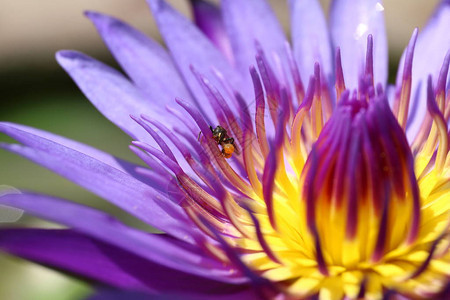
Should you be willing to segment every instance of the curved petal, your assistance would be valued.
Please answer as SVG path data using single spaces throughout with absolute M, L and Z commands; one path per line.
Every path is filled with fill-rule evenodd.
M 136 178 L 141 178 L 141 176 L 135 172 L 136 168 L 139 168 L 140 166 L 127 161 L 121 159 L 103 151 L 77 141 L 72 140 L 68 138 L 64 137 L 39 129 L 19 124 L 12 123 L 8 122 L 0 122 L 0 126 L 3 125 L 23 131 L 27 132 L 45 139 L 53 141 L 63 146 L 70 148 L 74 150 L 85 154 L 108 165 L 121 171 L 129 174 Z
M 302 82 L 306 85 L 308 80 L 314 73 L 314 64 L 318 61 L 326 77 L 331 84 L 332 83 L 333 67 L 333 58 L 331 48 L 331 43 L 326 20 L 322 8 L 317 0 L 307 0 L 301 1 L 293 0 L 289 0 L 291 15 L 291 28 L 294 52 L 294 56 L 298 64 L 301 77 L 305 82 Z
M 330 24 L 333 46 L 341 49 L 343 71 L 346 85 L 350 89 L 357 88 L 358 85 L 359 75 L 363 74 L 367 45 L 367 38 L 369 34 L 373 34 L 373 48 L 374 82 L 386 86 L 388 75 L 388 53 L 386 32 L 384 18 L 384 9 L 381 0 L 333 0 L 330 13 Z
M 255 42 L 257 41 L 262 47 L 267 56 L 272 60 L 273 54 L 277 54 L 281 57 L 284 57 L 284 50 L 286 39 L 284 33 L 269 4 L 264 0 L 248 0 L 244 1 L 232 0 L 221 0 L 221 6 L 225 25 L 230 38 L 233 51 L 236 61 L 236 66 L 240 72 L 250 79 L 249 67 L 255 65 L 255 57 L 256 53 Z
M 407 132 L 409 138 L 415 137 L 422 123 L 422 121 L 427 111 L 427 83 L 426 85 L 428 75 L 432 74 L 433 83 L 436 83 L 447 52 L 450 51 L 450 36 L 449 32 L 450 24 L 450 0 L 443 0 L 437 8 L 427 25 L 419 35 L 416 43 L 414 55 L 414 60 L 412 68 L 412 89 L 410 111 L 414 109 L 413 117 L 410 121 L 410 125 Z M 450 83 L 450 74 L 447 80 Z
M 195 276 L 157 264 L 127 251 L 95 239 L 70 229 L 0 229 L 0 249 L 20 257 L 91 280 L 122 289 L 151 292 L 157 294 L 179 292 L 211 293 L 229 288 L 230 292 L 238 287 Z
M 242 300 L 256 300 L 260 299 L 251 289 L 247 288 L 237 292 L 233 290 L 221 288 L 223 293 L 219 295 L 215 294 L 205 294 L 185 292 L 181 293 L 173 292 L 169 292 L 162 294 L 146 293 L 131 291 L 104 289 L 99 290 L 91 297 L 87 300 L 159 300 L 174 300 L 178 299 L 189 300 L 210 300 L 213 295 L 214 300 L 233 300 L 237 299 Z
M 146 233 L 127 227 L 114 218 L 100 211 L 71 202 L 49 196 L 29 193 L 10 194 L 0 197 L 0 203 L 9 206 L 25 210 L 29 214 L 71 227 L 75 230 L 103 242 L 113 245 L 133 254 L 160 265 L 183 272 L 225 282 L 232 282 L 241 283 L 245 280 L 238 275 L 230 278 L 230 268 L 225 267 L 219 262 L 208 257 L 195 246 L 175 240 L 166 235 Z
M 157 105 L 153 105 L 141 94 L 139 90 L 120 73 L 112 68 L 84 54 L 74 51 L 63 50 L 56 53 L 56 58 L 59 63 L 73 79 L 85 95 L 103 115 L 132 137 L 141 140 L 148 142 L 154 145 L 154 142 L 140 126 L 130 118 L 130 114 L 137 115 L 144 113 L 153 116 L 170 116 L 163 108 Z
M 170 56 L 160 45 L 137 30 L 117 19 L 103 14 L 92 12 L 86 12 L 86 16 L 93 22 L 109 49 L 121 66 L 130 77 L 136 86 L 149 98 L 151 102 L 149 106 L 153 107 L 157 106 L 164 107 L 168 104 L 173 102 L 176 96 L 190 101 L 191 96 L 174 65 Z M 169 113 L 163 110 L 159 110 L 162 112 Z
M 225 28 L 221 13 L 221 11 L 218 6 L 204 0 L 191 0 L 192 9 L 195 23 L 200 30 L 217 46 L 228 59 L 231 62 L 233 62 L 233 56 L 230 41 Z
M 46 139 L 4 124 L 0 123 L 0 131 L 6 134 L 27 146 L 4 144 L 0 144 L 0 147 L 29 159 L 41 165 L 104 198 L 152 226 L 179 238 L 189 239 L 184 230 L 180 226 L 189 227 L 190 222 L 183 210 L 176 204 L 153 189 L 130 175 L 97 160 L 87 155 Z M 172 215 L 176 215 L 175 219 Z
M 241 78 L 238 73 L 234 71 L 232 67 L 224 56 L 198 28 L 163 0 L 147 0 L 150 6 L 162 36 L 172 55 L 172 57 L 196 99 L 197 105 L 202 111 L 205 117 L 214 119 L 215 113 L 201 87 L 197 80 L 193 75 L 190 67 L 192 66 L 202 74 L 207 74 L 209 79 L 213 85 L 217 87 L 223 95 L 225 91 L 218 79 L 213 74 L 214 70 L 220 72 L 234 90 L 249 92 L 249 88 L 241 84 Z M 216 123 L 210 121 L 211 125 Z

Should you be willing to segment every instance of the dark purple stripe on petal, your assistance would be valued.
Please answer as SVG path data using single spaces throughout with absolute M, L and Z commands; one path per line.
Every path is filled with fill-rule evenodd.
M 255 227 L 257 238 L 263 250 L 271 260 L 277 263 L 281 264 L 281 262 L 275 254 L 271 249 L 269 244 L 267 242 L 263 233 L 262 232 L 259 221 L 252 211 L 248 208 L 245 208 L 249 214 Z
M 374 79 L 373 67 L 374 69 L 373 54 L 373 38 L 372 34 L 369 34 L 367 38 L 367 48 L 366 55 L 365 74 L 367 76 L 371 76 L 372 80 L 371 85 L 374 86 L 373 77 Z
M 337 94 L 337 101 L 339 101 L 343 92 L 344 92 L 346 88 L 345 86 L 345 82 L 343 73 L 341 55 L 340 48 L 338 47 L 336 51 L 336 59 L 335 57 L 336 63 L 336 69 L 335 74 L 336 72 L 335 86 Z
M 378 262 L 384 254 L 387 239 L 388 221 L 388 217 L 391 193 L 390 192 L 390 187 L 388 183 L 385 183 L 384 194 L 384 199 L 382 213 L 380 221 L 377 239 L 374 250 L 372 255 L 372 259 L 374 262 Z
M 358 231 L 358 210 L 362 203 L 358 203 L 358 201 L 361 196 L 358 192 L 359 185 L 355 184 L 357 181 L 357 174 L 360 169 L 361 163 L 360 157 L 361 153 L 361 134 L 358 122 L 364 117 L 360 115 L 355 118 L 356 125 L 352 128 L 352 137 L 351 144 L 349 148 L 347 171 L 349 173 L 346 177 L 348 189 L 347 215 L 346 232 L 346 237 L 352 240 L 355 239 L 356 235 Z

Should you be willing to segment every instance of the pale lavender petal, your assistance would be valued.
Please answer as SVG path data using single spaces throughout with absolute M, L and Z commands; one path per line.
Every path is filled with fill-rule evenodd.
M 450 48 L 450 36 L 449 32 L 450 24 L 450 0 L 443 0 L 440 4 L 424 29 L 419 33 L 415 49 L 413 66 L 412 67 L 412 89 L 410 111 L 414 108 L 413 119 L 409 120 L 408 137 L 411 138 L 415 136 L 419 130 L 427 110 L 427 78 L 431 73 L 433 82 L 437 82 L 440 70 L 444 62 L 445 57 Z M 450 74 L 447 81 L 450 82 Z
M 333 69 L 333 60 L 330 37 L 326 20 L 322 8 L 317 0 L 307 0 L 301 1 L 293 0 L 289 0 L 291 15 L 291 28 L 293 44 L 294 56 L 299 66 L 300 73 L 302 80 L 308 80 L 314 73 L 314 65 L 317 61 L 322 68 L 325 76 L 331 84 L 332 83 Z M 302 83 L 307 85 L 307 82 Z
M 64 137 L 39 129 L 19 124 L 12 123 L 6 122 L 0 122 L 0 124 L 17 129 L 22 131 L 27 132 L 45 139 L 50 140 L 63 146 L 70 148 L 74 150 L 85 154 L 89 156 L 121 171 L 128 173 L 136 178 L 139 175 L 134 171 L 141 166 L 123 160 L 108 153 L 95 148 L 77 141 L 72 140 L 68 138 Z
M 183 76 L 191 91 L 196 96 L 197 106 L 202 111 L 205 117 L 213 119 L 215 115 L 214 111 L 197 80 L 192 74 L 190 66 L 194 66 L 201 74 L 206 74 L 208 78 L 214 86 L 218 87 L 221 93 L 225 95 L 225 91 L 221 84 L 214 74 L 214 70 L 219 71 L 224 77 L 233 89 L 248 93 L 250 89 L 242 84 L 240 75 L 234 70 L 225 57 L 198 28 L 163 0 L 147 0 L 150 6 L 164 40 L 172 55 L 172 57 Z
M 222 52 L 229 60 L 231 62 L 233 62 L 233 56 L 230 41 L 226 32 L 220 9 L 219 7 L 209 2 L 202 0 L 191 0 L 192 7 L 194 20 L 196 25 Z
M 285 50 L 284 50 L 286 39 L 282 28 L 269 4 L 264 0 L 248 0 L 244 1 L 228 0 L 221 0 L 221 6 L 225 25 L 229 35 L 236 62 L 236 66 L 242 74 L 244 74 L 250 81 L 249 67 L 255 65 L 255 57 L 256 53 L 255 42 L 257 41 L 271 61 L 275 53 L 279 58 L 284 57 Z
M 102 63 L 79 52 L 65 50 L 57 53 L 56 56 L 57 60 L 60 64 L 69 74 L 86 96 L 103 115 L 132 137 L 136 139 L 144 140 L 153 144 L 153 140 L 148 135 L 139 125 L 130 118 L 130 114 L 138 115 L 144 113 L 154 116 L 163 116 L 170 118 L 171 115 L 166 113 L 163 106 L 153 105 L 143 96 L 139 90 L 120 73 L 112 68 Z
M 384 8 L 381 0 L 333 0 L 330 13 L 330 24 L 333 46 L 341 48 L 342 63 L 344 74 L 345 83 L 347 88 L 357 88 L 360 75 L 364 73 L 368 34 L 372 34 L 374 43 L 373 51 L 374 69 L 374 83 L 381 83 L 384 87 L 387 83 L 388 69 L 388 55 L 387 40 L 384 17 Z
M 150 101 L 148 106 L 154 108 L 157 106 L 164 107 L 168 104 L 174 102 L 175 97 L 179 97 L 189 101 L 191 96 L 174 65 L 170 55 L 158 43 L 147 37 L 142 33 L 119 20 L 109 16 L 93 12 L 86 12 L 86 14 L 94 24 L 111 52 L 124 70 L 130 77 L 135 85 L 147 96 Z
M 241 283 L 246 281 L 235 272 L 235 276 L 226 276 L 233 273 L 231 269 L 220 262 L 207 257 L 198 247 L 173 239 L 166 235 L 146 233 L 126 226 L 111 216 L 97 210 L 71 202 L 48 196 L 28 193 L 10 194 L 0 197 L 0 203 L 6 205 L 25 210 L 29 214 L 71 227 L 75 230 L 103 242 L 113 245 L 133 254 L 160 265 L 187 273 L 220 281 Z
M 190 222 L 184 212 L 179 206 L 150 187 L 126 173 L 99 161 L 87 155 L 33 134 L 0 123 L 0 131 L 12 137 L 27 146 L 8 144 L 0 144 L 0 148 L 4 149 L 22 156 L 38 164 L 43 166 L 104 198 L 145 222 L 161 230 L 179 238 L 189 240 L 190 238 L 180 226 L 189 227 Z M 173 214 L 185 217 L 177 219 L 171 218 Z M 169 181 L 166 186 L 169 187 Z

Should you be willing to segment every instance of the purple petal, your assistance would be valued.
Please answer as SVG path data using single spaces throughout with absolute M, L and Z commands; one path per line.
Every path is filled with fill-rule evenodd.
M 410 110 L 415 108 L 414 116 L 408 128 L 408 138 L 414 137 L 417 133 L 427 110 L 426 108 L 427 102 L 427 76 L 431 73 L 433 82 L 437 82 L 440 70 L 444 62 L 446 54 L 450 49 L 450 35 L 448 31 L 450 27 L 450 0 L 443 0 L 440 4 L 424 29 L 419 34 L 415 49 L 414 57 L 414 61 L 412 69 L 412 89 Z M 450 81 L 450 77 L 446 82 Z
M 80 142 L 71 140 L 67 138 L 42 130 L 19 124 L 12 123 L 6 122 L 0 122 L 0 124 L 22 131 L 27 132 L 45 139 L 53 141 L 63 146 L 70 148 L 74 150 L 85 154 L 97 160 L 121 171 L 129 174 L 135 177 L 139 175 L 135 171 L 135 169 L 141 167 L 139 166 L 121 159 L 110 154 Z
M 243 282 L 243 278 L 238 275 L 225 277 L 233 271 L 218 262 L 208 257 L 195 246 L 176 240 L 165 235 L 146 233 L 127 227 L 112 217 L 104 213 L 85 206 L 48 196 L 28 193 L 22 194 L 8 194 L 0 198 L 0 203 L 6 205 L 22 209 L 35 216 L 68 226 L 80 232 L 103 242 L 113 245 L 157 264 L 187 273 L 225 282 Z
M 180 292 L 211 293 L 222 291 L 227 288 L 231 291 L 236 290 L 238 287 L 199 277 L 165 267 L 129 252 L 72 230 L 24 229 L 0 229 L 0 248 L 10 253 L 35 262 L 92 280 L 118 288 L 155 293 L 155 294 Z
M 286 38 L 283 31 L 270 6 L 265 0 L 248 0 L 244 1 L 226 0 L 222 0 L 221 5 L 225 25 L 229 35 L 236 61 L 236 65 L 240 72 L 250 79 L 248 70 L 250 66 L 255 65 L 255 57 L 256 53 L 255 42 L 261 44 L 263 51 L 272 59 L 274 54 L 284 56 L 285 50 L 284 50 Z
M 177 97 L 189 100 L 191 96 L 174 65 L 172 60 L 168 53 L 160 45 L 137 30 L 115 18 L 95 12 L 87 12 L 86 14 L 94 24 L 108 47 L 116 59 L 125 71 L 131 78 L 133 82 L 150 100 L 149 107 L 159 106 L 163 108 L 166 104 L 170 103 Z M 167 114 L 164 110 L 158 110 Z
M 333 0 L 330 13 L 330 23 L 333 46 L 341 48 L 342 62 L 346 87 L 352 89 L 358 87 L 358 79 L 360 75 L 364 74 L 367 43 L 367 36 L 372 33 L 374 44 L 373 50 L 374 70 L 374 80 L 375 84 L 380 83 L 386 86 L 388 73 L 388 57 L 387 40 L 384 19 L 384 10 L 381 0 Z
M 139 90 L 120 73 L 112 68 L 81 53 L 73 51 L 64 50 L 56 53 L 56 58 L 59 63 L 69 74 L 86 96 L 103 115 L 119 127 L 133 138 L 147 141 L 153 143 L 152 139 L 148 135 L 139 125 L 130 118 L 130 114 L 138 115 L 142 113 L 148 114 L 152 116 L 171 116 L 164 111 L 164 108 L 157 105 L 153 105 L 141 94 Z
M 183 210 L 175 203 L 171 202 L 153 189 L 128 174 L 99 161 L 87 155 L 51 141 L 7 125 L 0 123 L 0 131 L 12 137 L 27 146 L 4 144 L 0 144 L 0 147 L 29 159 L 45 167 L 104 198 L 145 222 L 163 231 L 180 238 L 187 238 L 184 230 L 180 230 L 180 221 L 185 227 L 190 223 Z M 171 213 L 185 217 L 178 220 L 171 217 Z
M 214 75 L 213 71 L 216 70 L 221 73 L 234 90 L 250 90 L 245 85 L 241 85 L 241 78 L 238 73 L 234 71 L 232 67 L 224 56 L 198 28 L 163 0 L 147 0 L 150 6 L 160 31 L 166 43 L 179 70 L 182 74 L 191 91 L 196 98 L 197 105 L 202 111 L 204 115 L 213 118 L 215 114 L 213 108 L 209 105 L 209 101 L 203 92 L 201 87 L 196 79 L 192 74 L 190 67 L 192 65 L 202 74 L 206 74 L 213 85 L 220 89 L 221 94 L 225 94 L 225 91 L 218 79 Z
M 194 20 L 196 25 L 222 52 L 229 60 L 231 63 L 233 60 L 233 56 L 230 41 L 226 32 L 223 21 L 221 13 L 219 7 L 209 2 L 202 0 L 191 0 L 192 7 L 193 11 Z
M 87 300 L 160 300 L 175 300 L 179 299 L 188 300 L 210 300 L 212 296 L 216 300 L 233 300 L 237 299 L 244 300 L 256 300 L 260 299 L 256 295 L 251 289 L 247 288 L 237 292 L 233 289 L 227 288 L 226 286 L 221 288 L 223 290 L 217 290 L 223 294 L 205 294 L 185 292 L 182 293 L 178 292 L 170 292 L 157 294 L 151 293 L 145 293 L 133 291 L 103 289 L 97 292 L 91 297 Z
M 301 78 L 307 81 L 314 72 L 314 65 L 317 61 L 322 68 L 326 78 L 331 82 L 333 82 L 330 77 L 333 75 L 333 64 L 330 39 L 326 20 L 322 8 L 317 0 L 308 0 L 304 1 L 290 0 L 291 20 L 291 28 L 294 52 L 294 56 L 299 66 Z

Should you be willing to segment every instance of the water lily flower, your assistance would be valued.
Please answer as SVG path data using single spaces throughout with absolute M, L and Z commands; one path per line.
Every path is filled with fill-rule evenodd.
M 317 296 L 321 299 L 407 297 L 414 298 L 444 297 L 450 277 L 449 225 L 450 191 L 449 119 L 450 1 L 443 0 L 422 32 L 414 31 L 401 60 L 396 85 L 388 84 L 388 56 L 382 1 L 334 0 L 328 22 L 316 0 L 291 0 L 292 48 L 268 4 L 263 0 L 222 0 L 220 8 L 201 0 L 192 1 L 195 25 L 162 0 L 148 0 L 167 49 L 114 17 L 92 12 L 87 14 L 127 76 L 77 51 L 58 51 L 56 59 L 96 108 L 134 140 L 130 148 L 147 166 L 136 165 L 86 145 L 47 132 L 17 124 L 0 123 L 0 130 L 21 144 L 1 144 L 2 148 L 27 158 L 84 187 L 165 234 L 151 234 L 129 227 L 103 212 L 65 200 L 25 191 L 1 196 L 0 203 L 69 227 L 56 230 L 3 228 L 0 232 L 0 248 L 10 253 L 122 291 L 131 291 L 151 295 L 173 295 L 187 299 L 235 298 L 244 299 L 299 299 Z

